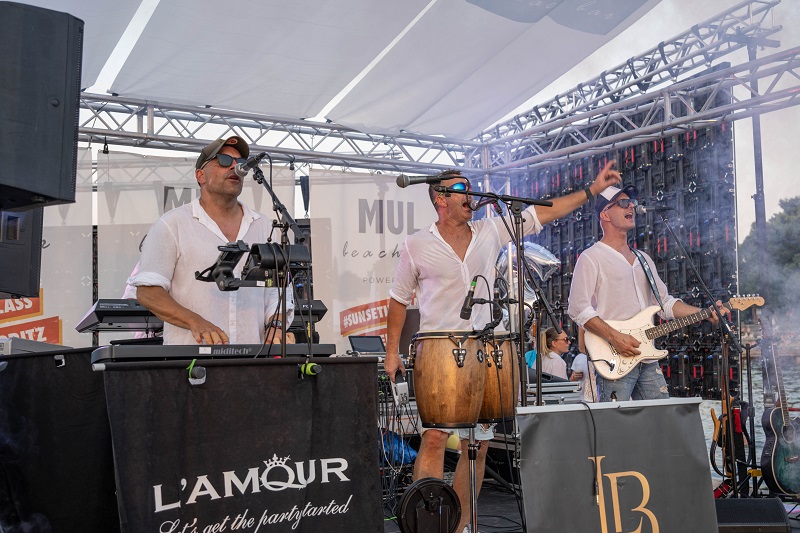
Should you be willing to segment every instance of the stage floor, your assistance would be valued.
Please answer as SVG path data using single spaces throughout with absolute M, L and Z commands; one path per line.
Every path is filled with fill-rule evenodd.
M 519 533 L 523 531 L 521 524 L 520 512 L 514 495 L 493 481 L 487 479 L 479 496 L 478 507 L 478 524 L 480 533 Z M 793 505 L 785 504 L 789 514 L 792 533 L 800 533 L 800 507 L 793 509 Z M 395 533 L 401 531 L 396 521 L 387 518 L 384 524 L 384 533 Z

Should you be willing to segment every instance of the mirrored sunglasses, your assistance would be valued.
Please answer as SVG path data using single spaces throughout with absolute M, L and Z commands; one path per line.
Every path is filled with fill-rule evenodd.
M 471 186 L 469 182 L 464 181 L 460 181 L 453 184 L 447 186 L 447 188 L 457 192 L 467 192 L 471 190 Z M 450 196 L 451 192 L 445 192 L 443 193 L 439 193 L 445 196 Z

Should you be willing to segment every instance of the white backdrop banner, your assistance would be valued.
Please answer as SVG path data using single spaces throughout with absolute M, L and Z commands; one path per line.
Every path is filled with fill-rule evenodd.
M 195 179 L 195 158 L 168 158 L 116 152 L 98 156 L 98 293 L 100 298 L 121 298 L 126 288 L 126 281 L 139 259 L 141 244 L 153 223 L 167 211 L 190 202 L 201 193 Z M 251 174 L 245 179 L 240 201 L 270 218 L 275 218 L 271 197 L 264 186 L 254 181 Z M 292 215 L 294 204 L 294 172 L 284 167 L 274 167 L 273 172 L 273 190 Z M 265 176 L 269 176 L 268 165 L 262 165 Z M 124 338 L 124 334 L 114 333 L 112 338 Z M 279 242 L 280 236 L 277 230 L 273 239 Z M 197 265 L 200 271 L 211 265 Z
M 92 304 L 92 158 L 90 149 L 80 149 L 78 155 L 75 203 L 45 207 L 43 220 L 40 291 L 38 298 L 23 298 L 0 300 L 0 337 L 18 337 L 36 341 L 79 347 L 91 346 L 91 338 L 77 333 L 74 328 Z
M 328 306 L 328 313 L 317 325 L 321 343 L 336 343 L 338 354 L 350 349 L 347 337 L 351 335 L 382 335 L 385 339 L 389 292 L 403 241 L 406 236 L 433 223 L 437 217 L 428 197 L 428 187 L 421 185 L 400 189 L 395 184 L 396 175 L 375 175 L 329 171 L 312 171 L 310 178 L 310 196 L 314 296 Z

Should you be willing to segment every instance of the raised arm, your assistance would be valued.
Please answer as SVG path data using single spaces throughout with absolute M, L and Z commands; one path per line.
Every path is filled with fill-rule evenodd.
M 552 199 L 553 207 L 536 206 L 535 208 L 538 219 L 542 225 L 546 224 L 567 215 L 585 203 L 589 200 L 585 190 L 581 190 L 559 197 Z M 605 166 L 594 181 L 589 187 L 589 191 L 592 198 L 594 198 L 609 186 L 618 184 L 622 181 L 619 173 L 612 168 L 615 164 L 615 160 L 611 160 Z

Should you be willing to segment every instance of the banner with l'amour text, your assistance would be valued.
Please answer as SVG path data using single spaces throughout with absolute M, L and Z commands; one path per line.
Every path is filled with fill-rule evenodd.
M 347 337 L 351 335 L 385 335 L 390 290 L 403 241 L 409 235 L 432 224 L 437 217 L 429 199 L 427 186 L 422 185 L 401 189 L 395 184 L 396 176 L 379 174 L 374 175 L 328 171 L 312 171 L 310 176 L 312 251 L 315 298 L 323 301 L 329 312 L 316 326 L 322 342 L 335 343 L 340 354 L 350 348 Z

